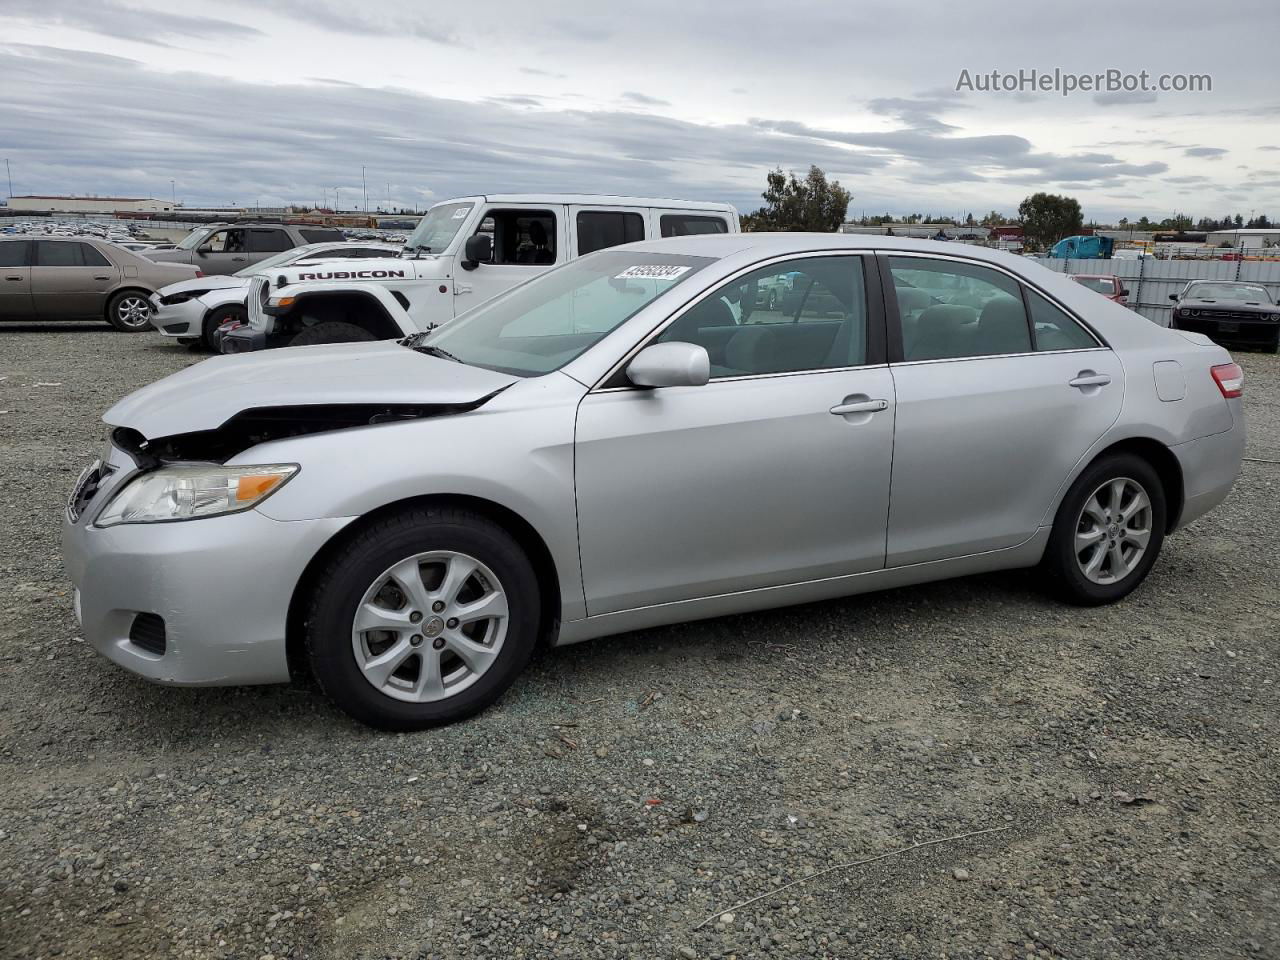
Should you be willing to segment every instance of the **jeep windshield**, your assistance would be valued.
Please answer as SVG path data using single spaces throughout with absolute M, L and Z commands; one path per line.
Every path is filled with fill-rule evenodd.
M 455 237 L 474 205 L 470 202 L 441 204 L 431 208 L 419 223 L 406 242 L 403 249 L 404 255 L 423 254 L 442 254 Z
M 549 271 L 480 306 L 426 336 L 419 335 L 402 342 L 407 346 L 462 363 L 525 377 L 541 376 L 571 362 L 645 307 L 712 262 L 714 258 L 613 250 L 596 252 Z

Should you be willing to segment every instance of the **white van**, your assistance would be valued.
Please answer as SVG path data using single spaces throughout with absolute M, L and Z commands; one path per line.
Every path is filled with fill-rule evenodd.
M 254 279 L 247 299 L 249 323 L 221 331 L 222 352 L 236 353 L 281 346 L 398 338 L 431 329 L 554 266 L 603 248 L 649 239 L 696 234 L 740 232 L 737 210 L 727 204 L 612 196 L 516 194 L 457 198 L 432 206 L 408 239 L 399 257 L 362 260 L 358 263 L 289 266 Z

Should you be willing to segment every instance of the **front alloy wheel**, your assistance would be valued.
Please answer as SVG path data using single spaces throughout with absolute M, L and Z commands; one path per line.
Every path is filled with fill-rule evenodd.
M 352 628 L 352 650 L 366 681 L 386 696 L 415 703 L 441 701 L 468 688 L 487 672 L 500 654 L 507 632 L 508 605 L 505 592 L 496 575 L 476 558 L 448 550 L 417 554 L 387 568 L 369 587 L 356 610 Z
M 536 574 L 522 547 L 507 531 L 485 515 L 455 506 L 417 506 L 362 524 L 334 550 L 312 586 L 305 615 L 304 635 L 312 671 L 322 687 L 342 709 L 365 723 L 388 730 L 413 730 L 460 720 L 488 706 L 510 686 L 533 654 L 541 623 L 541 598 Z

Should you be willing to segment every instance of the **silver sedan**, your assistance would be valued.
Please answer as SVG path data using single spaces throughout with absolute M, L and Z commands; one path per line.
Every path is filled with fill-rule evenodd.
M 1243 450 L 1242 374 L 1227 352 L 1198 334 L 1163 329 L 1030 261 L 983 249 L 895 238 L 788 234 L 683 237 L 607 249 L 548 272 L 431 333 L 395 342 L 323 346 L 210 359 L 132 394 L 105 413 L 111 436 L 101 459 L 83 472 L 67 507 L 63 549 L 86 639 L 108 659 L 154 681 L 188 685 L 280 682 L 309 669 L 341 707 L 371 725 L 406 730 L 454 720 L 489 706 L 517 677 L 539 642 L 566 644 L 623 631 L 995 570 L 1034 567 L 1065 601 L 1087 605 L 1118 601 L 1144 581 L 1168 535 L 1221 503 L 1237 477 Z

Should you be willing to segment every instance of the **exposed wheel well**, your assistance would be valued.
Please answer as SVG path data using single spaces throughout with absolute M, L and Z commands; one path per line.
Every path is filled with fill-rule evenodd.
M 116 299 L 122 294 L 131 293 L 140 295 L 145 298 L 149 299 L 153 291 L 143 287 L 131 286 L 124 286 L 112 291 L 107 297 L 104 308 L 103 319 L 109 321 L 112 305 Z
M 1095 457 L 1093 462 L 1105 456 L 1120 452 L 1129 452 L 1141 457 L 1149 463 L 1155 470 L 1164 488 L 1167 504 L 1166 533 L 1172 532 L 1178 525 L 1184 502 L 1184 484 L 1181 467 L 1175 455 L 1161 442 L 1148 438 L 1130 438 L 1116 443 L 1102 451 Z
M 461 507 L 486 515 L 504 527 L 517 541 L 529 557 L 538 582 L 542 613 L 539 635 L 543 643 L 552 639 L 560 619 L 560 595 L 558 575 L 552 555 L 542 538 L 524 518 L 508 508 L 483 498 L 464 495 L 433 495 L 406 499 L 387 504 L 354 521 L 328 541 L 308 563 L 294 589 L 287 614 L 286 649 L 290 674 L 296 678 L 308 674 L 303 627 L 308 595 L 328 559 L 363 528 L 389 514 L 426 505 Z
M 368 330 L 378 339 L 392 339 L 405 335 L 376 298 L 368 293 L 350 292 L 301 295 L 293 308 L 284 318 L 288 326 L 288 333 L 293 334 L 302 328 L 303 317 L 311 318 L 317 322 L 340 322 L 352 324 Z

